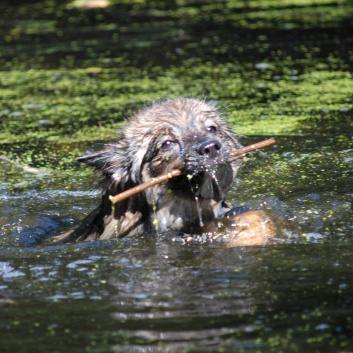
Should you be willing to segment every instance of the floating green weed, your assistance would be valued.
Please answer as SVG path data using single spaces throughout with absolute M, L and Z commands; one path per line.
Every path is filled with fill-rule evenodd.
M 266 1 L 180 2 L 170 4 L 160 1 L 151 3 L 143 1 L 113 1 L 107 10 L 99 9 L 87 12 L 55 1 L 45 1 L 32 4 L 11 6 L 4 9 L 9 22 L 0 22 L 0 30 L 4 35 L 0 61 L 2 68 L 0 79 L 0 153 L 14 156 L 24 163 L 62 168 L 95 141 L 106 142 L 118 138 L 118 131 L 127 117 L 140 108 L 157 100 L 182 96 L 193 96 L 219 101 L 227 119 L 237 133 L 243 135 L 296 135 L 304 133 L 335 133 L 352 129 L 352 49 L 340 50 L 346 39 L 342 34 L 342 45 L 338 46 L 322 28 L 333 28 L 335 37 L 341 33 L 340 25 L 348 20 L 353 11 L 352 5 L 344 1 L 323 1 L 319 7 L 315 1 L 292 0 L 288 1 Z M 40 145 L 43 151 L 58 146 L 57 152 L 37 154 L 24 158 L 23 150 L 27 144 L 26 153 Z M 310 27 L 310 46 L 305 39 Z M 67 145 L 67 151 L 61 150 L 63 145 Z

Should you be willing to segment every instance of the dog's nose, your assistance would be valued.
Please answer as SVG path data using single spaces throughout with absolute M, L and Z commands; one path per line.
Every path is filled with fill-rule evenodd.
M 222 146 L 221 142 L 215 139 L 207 139 L 206 141 L 202 141 L 199 145 L 197 151 L 198 149 L 199 154 L 202 155 L 206 156 L 210 158 L 214 158 L 218 156 L 219 156 Z

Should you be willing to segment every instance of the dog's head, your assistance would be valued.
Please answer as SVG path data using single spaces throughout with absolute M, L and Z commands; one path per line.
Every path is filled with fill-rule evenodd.
M 157 103 L 141 111 L 129 119 L 128 124 L 123 130 L 120 140 L 106 149 L 97 153 L 79 158 L 79 160 L 93 166 L 103 174 L 107 183 L 106 187 L 112 195 L 158 176 L 179 169 L 183 172 L 182 176 L 169 180 L 163 187 L 177 197 L 193 197 L 198 196 L 204 199 L 212 199 L 219 201 L 230 186 L 240 164 L 239 160 L 229 161 L 229 154 L 237 148 L 241 147 L 234 135 L 220 116 L 215 103 L 202 101 L 195 99 L 180 98 Z M 155 199 L 159 196 L 150 191 L 149 196 Z M 157 193 L 161 191 L 161 186 L 155 189 Z

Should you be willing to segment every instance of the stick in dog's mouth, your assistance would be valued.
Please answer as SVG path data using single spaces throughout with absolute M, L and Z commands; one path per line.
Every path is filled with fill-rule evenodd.
M 155 178 L 150 181 L 143 183 L 125 191 L 113 196 L 108 196 L 113 205 L 126 199 L 149 188 L 175 177 L 182 175 L 183 173 L 182 171 L 177 169 L 169 173 L 160 176 Z M 240 148 L 235 151 L 231 153 L 229 157 L 232 159 L 246 154 L 253 151 L 270 146 L 276 143 L 276 141 L 273 137 L 269 139 L 265 140 Z

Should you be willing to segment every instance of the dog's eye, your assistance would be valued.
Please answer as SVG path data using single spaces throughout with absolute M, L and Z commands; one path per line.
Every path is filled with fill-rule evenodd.
M 210 126 L 206 127 L 206 131 L 209 133 L 215 133 L 217 131 L 217 127 L 212 125 L 213 126 Z
M 163 150 L 167 150 L 173 147 L 176 143 L 176 141 L 171 140 L 168 140 L 164 141 L 161 145 L 161 149 Z

